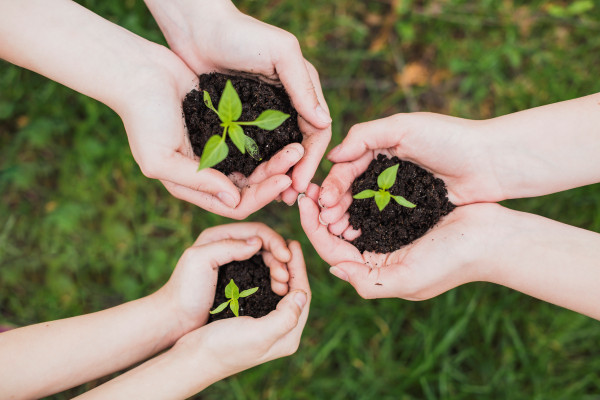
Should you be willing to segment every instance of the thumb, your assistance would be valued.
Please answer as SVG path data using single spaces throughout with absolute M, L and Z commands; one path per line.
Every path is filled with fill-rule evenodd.
M 294 290 L 286 295 L 278 304 L 276 309 L 264 317 L 260 318 L 261 323 L 268 327 L 267 331 L 269 336 L 269 340 L 274 343 L 282 337 L 294 329 L 298 324 L 300 316 L 307 302 L 307 294 L 302 290 Z
M 383 298 L 392 297 L 397 297 L 397 290 L 394 277 L 390 276 L 396 272 L 393 266 L 389 266 L 372 268 L 362 263 L 350 262 L 344 262 L 330 268 L 330 272 L 335 276 L 350 283 L 355 289 L 359 295 L 365 299 Z

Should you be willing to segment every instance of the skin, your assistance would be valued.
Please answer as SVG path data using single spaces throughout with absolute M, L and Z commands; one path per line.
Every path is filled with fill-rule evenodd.
M 302 144 L 304 151 L 290 175 L 293 184 L 280 197 L 288 204 L 293 204 L 298 194 L 305 191 L 323 156 L 331 138 L 331 120 L 328 107 L 323 95 L 317 71 L 303 56 L 297 38 L 290 33 L 257 20 L 238 11 L 230 0 L 144 0 L 155 18 L 172 50 L 197 74 L 215 70 L 225 72 L 239 71 L 258 76 L 269 83 L 283 84 L 299 114 L 299 125 L 304 137 Z
M 198 158 L 193 154 L 181 114 L 183 96 L 198 84 L 197 74 L 214 71 L 216 63 L 211 59 L 225 56 L 217 52 L 236 45 L 227 46 L 226 41 L 235 42 L 235 35 L 223 40 L 222 47 L 195 62 L 193 70 L 172 51 L 139 37 L 116 25 L 101 18 L 72 1 L 64 0 L 26 0 L 20 1 L 0 0 L 0 57 L 19 66 L 32 70 L 106 104 L 120 116 L 126 129 L 132 153 L 142 172 L 148 177 L 160 180 L 171 194 L 214 213 L 236 219 L 243 219 L 286 192 L 293 194 L 308 184 L 329 141 L 330 135 L 329 121 L 319 123 L 315 114 L 308 118 L 307 104 L 302 108 L 311 125 L 302 120 L 306 136 L 305 143 L 287 146 L 268 162 L 264 163 L 247 179 L 233 181 L 214 169 L 197 170 Z M 277 29 L 239 14 L 252 23 L 232 25 L 240 29 L 247 28 L 249 32 L 237 31 L 236 35 L 252 35 L 257 40 Z M 299 93 L 306 94 L 308 89 L 296 88 L 295 103 L 311 103 L 303 98 L 322 97 L 319 85 L 312 83 L 310 95 L 302 97 Z M 292 71 L 290 76 L 279 71 L 278 76 L 285 82 L 291 81 L 300 73 Z M 315 69 L 307 66 L 303 63 L 305 75 L 318 81 Z M 286 173 L 296 164 L 300 165 L 289 177 Z M 210 20 L 211 25 L 222 26 L 221 20 Z M 277 66 L 278 71 L 290 68 L 286 63 Z M 300 54 L 299 46 L 294 52 Z M 319 90 L 316 95 L 313 85 Z
M 0 334 L 0 386 L 7 399 L 24 399 L 44 397 L 120 370 L 172 346 L 170 350 L 82 396 L 104 398 L 147 398 L 184 399 L 225 377 L 258 364 L 293 353 L 297 348 L 308 315 L 310 294 L 302 253 L 298 242 L 286 242 L 276 233 L 261 223 L 245 223 L 213 227 L 202 233 L 192 247 L 184 252 L 168 282 L 156 292 L 144 298 L 96 313 L 19 328 Z M 235 260 L 247 259 L 262 249 L 263 254 L 269 254 L 272 283 L 284 297 L 275 311 L 260 319 L 245 317 L 224 320 L 205 326 L 214 297 L 219 266 Z M 231 346 L 235 347 L 236 358 L 232 360 L 222 354 L 224 348 L 230 354 Z
M 328 157 L 335 164 L 321 186 L 311 186 L 299 203 L 302 225 L 307 235 L 323 259 L 332 266 L 330 271 L 339 278 L 350 282 L 364 298 L 397 297 L 413 300 L 430 298 L 459 285 L 474 281 L 486 281 L 504 285 L 544 300 L 600 319 L 600 297 L 590 283 L 600 279 L 599 257 L 600 235 L 539 217 L 506 209 L 490 203 L 506 199 L 542 195 L 600 181 L 600 109 L 600 93 L 590 96 L 537 108 L 485 121 L 473 121 L 427 113 L 400 114 L 354 126 L 342 143 L 331 151 Z M 347 210 L 352 201 L 349 190 L 352 183 L 380 153 L 415 162 L 446 182 L 450 200 L 460 206 L 423 237 L 398 251 L 388 254 L 361 253 L 348 242 L 362 234 L 349 226 Z

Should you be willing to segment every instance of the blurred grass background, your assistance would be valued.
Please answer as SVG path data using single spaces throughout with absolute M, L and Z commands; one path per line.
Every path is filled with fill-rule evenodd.
M 143 296 L 164 284 L 181 253 L 204 228 L 227 221 L 172 198 L 158 182 L 144 178 L 132 158 L 120 119 L 106 107 L 37 75 L 0 62 L 0 323 L 19 326 L 92 312 Z M 290 358 L 269 363 L 217 383 L 196 397 L 200 399 L 515 399 L 597 399 L 600 392 L 599 322 L 492 284 L 469 284 L 421 304 L 394 299 L 364 301 L 347 285 L 327 274 L 327 266 L 315 253 L 302 233 L 296 209 L 275 203 L 249 219 L 266 222 L 287 237 L 300 239 L 305 250 L 314 297 L 310 318 L 298 353 Z M 242 11 L 296 34 L 307 58 L 317 66 L 334 121 L 333 145 L 339 143 L 352 124 L 401 112 L 427 110 L 468 118 L 482 119 L 600 91 L 600 4 L 594 1 L 384 0 L 363 2 L 348 0 L 295 1 L 289 0 L 244 0 L 235 2 Z M 599 184 L 544 197 L 507 202 L 509 206 L 600 232 Z M 151 40 L 165 43 L 156 25 L 141 0 L 81 0 L 91 10 Z M 94 382 L 52 397 L 67 399 L 98 384 Z M 325 160 L 315 180 L 319 182 L 330 166 Z

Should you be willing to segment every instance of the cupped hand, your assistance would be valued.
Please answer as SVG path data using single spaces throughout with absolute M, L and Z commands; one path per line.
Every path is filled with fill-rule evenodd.
M 303 265 L 301 252 L 294 254 L 294 245 L 289 246 L 280 235 L 262 223 L 236 223 L 212 227 L 202 232 L 193 245 L 184 252 L 169 281 L 154 295 L 160 297 L 160 304 L 169 304 L 180 325 L 180 336 L 205 324 L 214 299 L 219 266 L 234 261 L 246 260 L 260 251 L 266 264 L 270 269 L 272 288 L 278 295 L 285 295 L 294 284 L 304 291 L 305 287 L 292 280 L 292 267 L 298 268 Z
M 305 196 L 299 199 L 299 207 L 302 227 L 318 253 L 331 267 L 330 272 L 339 278 L 349 282 L 363 298 L 374 298 L 397 297 L 409 300 L 422 300 L 434 297 L 452 288 L 468 282 L 481 280 L 485 277 L 484 258 L 489 246 L 495 245 L 493 226 L 498 226 L 502 207 L 492 203 L 483 203 L 458 207 L 445 217 L 425 235 L 412 243 L 392 253 L 384 254 L 366 252 L 361 254 L 359 250 L 349 242 L 330 232 L 329 228 L 319 222 L 318 187 L 312 183 Z M 348 229 L 347 221 L 344 229 Z
M 320 220 L 325 224 L 335 223 L 341 218 L 352 200 L 350 189 L 353 181 L 365 171 L 371 161 L 381 154 L 413 162 L 423 167 L 445 182 L 448 189 L 450 201 L 458 206 L 479 202 L 494 202 L 505 198 L 502 188 L 497 179 L 497 172 L 502 166 L 491 165 L 490 149 L 479 130 L 483 122 L 469 120 L 429 113 L 413 113 L 411 114 L 398 114 L 385 118 L 355 125 L 351 129 L 344 141 L 329 153 L 328 158 L 335 164 L 322 184 L 319 203 L 323 208 Z
M 174 0 L 168 2 L 160 0 L 145 0 L 164 34 L 172 50 L 197 74 L 213 71 L 228 72 L 236 71 L 256 75 L 270 83 L 283 84 L 299 114 L 299 125 L 304 137 L 302 144 L 304 150 L 302 159 L 295 165 L 291 174 L 292 185 L 281 198 L 289 204 L 293 203 L 298 193 L 305 191 L 323 156 L 331 137 L 331 120 L 326 102 L 323 95 L 317 71 L 303 56 L 298 41 L 294 35 L 277 27 L 259 21 L 238 11 L 229 0 L 209 1 Z
M 302 253 L 299 243 L 293 241 L 289 243 L 290 259 L 288 263 L 289 273 L 289 292 L 278 304 L 276 310 L 261 318 L 239 317 L 216 321 L 187 334 L 176 343 L 174 350 L 184 348 L 186 353 L 199 354 L 199 363 L 204 368 L 207 360 L 211 360 L 211 372 L 218 370 L 217 374 L 219 379 L 274 359 L 293 354 L 297 350 L 308 315 L 311 294 Z
M 217 214 L 236 219 L 243 219 L 278 197 L 283 192 L 291 186 L 292 179 L 286 175 L 287 171 L 304 156 L 304 148 L 298 143 L 288 145 L 268 161 L 260 165 L 253 174 L 242 182 L 234 182 L 219 171 L 210 168 L 197 171 L 199 159 L 193 152 L 182 115 L 182 101 L 186 94 L 198 84 L 197 76 L 172 52 L 157 45 L 152 55 L 153 67 L 139 71 L 138 84 L 132 84 L 132 88 L 127 96 L 130 100 L 118 111 L 124 122 L 133 155 L 145 176 L 161 180 L 167 190 L 174 196 Z M 210 67 L 204 66 L 204 71 L 208 72 Z

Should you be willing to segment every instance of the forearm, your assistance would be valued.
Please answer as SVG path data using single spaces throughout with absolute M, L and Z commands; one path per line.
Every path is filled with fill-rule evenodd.
M 492 169 L 499 184 L 502 188 L 506 198 L 530 197 L 552 193 L 592 183 L 600 182 L 600 107 L 600 93 L 589 96 L 536 108 L 492 119 L 481 123 L 481 137 L 489 150 Z
M 72 1 L 66 0 L 0 0 L 0 57 L 25 68 L 32 70 L 106 104 L 116 110 L 125 102 L 132 90 L 137 76 L 152 68 L 153 62 L 152 55 L 159 51 L 161 47 L 137 36 L 130 32 L 100 17 Z
M 225 377 L 218 371 L 217 364 L 218 360 L 210 360 L 203 358 L 201 349 L 178 344 L 168 351 L 123 374 L 116 378 L 78 397 L 79 400 L 105 399 L 130 399 L 137 398 L 149 400 L 156 399 L 185 399 L 199 392 L 213 383 Z
M 3 394 L 11 398 L 37 398 L 49 395 L 122 369 L 148 357 L 173 344 L 182 333 L 173 312 L 162 302 L 153 295 L 145 298 L 92 314 L 34 325 L 7 332 L 0 335 L 0 386 Z
M 496 241 L 495 250 L 487 253 L 487 262 L 482 264 L 487 266 L 482 279 L 509 287 L 545 301 L 576 311 L 596 319 L 600 319 L 600 292 L 597 287 L 600 280 L 600 234 L 564 224 L 535 215 L 504 209 L 501 220 L 492 228 L 490 240 Z

